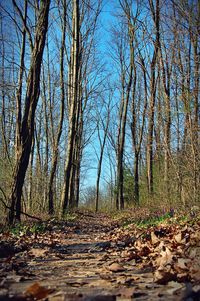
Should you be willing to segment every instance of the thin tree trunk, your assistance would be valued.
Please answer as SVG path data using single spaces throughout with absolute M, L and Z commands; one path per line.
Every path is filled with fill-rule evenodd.
M 16 148 L 16 160 L 19 158 L 17 157 L 21 155 L 17 153 L 20 148 L 21 144 L 21 134 L 20 136 L 21 130 L 22 110 L 21 106 L 22 90 L 22 86 L 24 71 L 25 69 L 24 62 L 26 38 L 26 31 L 24 27 L 22 35 L 22 43 L 20 59 L 20 68 L 19 73 L 18 86 L 16 94 L 16 144 L 15 142 Z M 25 0 L 24 5 L 24 21 L 26 27 L 27 13 L 27 0 Z
M 11 224 L 16 220 L 20 220 L 21 210 L 21 205 L 22 189 L 24 182 L 25 176 L 29 161 L 31 151 L 32 139 L 34 132 L 34 128 L 35 112 L 39 96 L 41 66 L 42 62 L 43 52 L 45 44 L 45 40 L 48 26 L 48 18 L 50 2 L 49 0 L 44 0 L 41 4 L 38 20 L 36 27 L 35 39 L 31 59 L 30 67 L 27 82 L 27 87 L 26 91 L 24 113 L 21 125 L 20 136 L 20 144 L 17 151 L 18 156 L 17 157 L 13 174 L 13 179 L 11 187 L 11 193 L 9 199 L 10 209 L 8 215 L 8 223 Z
M 99 131 L 99 126 L 98 129 L 98 133 L 100 145 L 100 156 L 98 162 L 97 173 L 96 190 L 96 197 L 95 202 L 96 212 L 98 212 L 99 208 L 99 190 L 100 180 L 102 168 L 102 164 L 104 152 L 106 142 L 108 131 L 109 124 L 110 118 L 109 105 L 108 107 L 108 114 L 105 127 L 104 126 L 104 131 L 103 142 L 101 142 L 100 132 Z
M 72 32 L 73 36 L 72 47 L 72 59 L 71 63 L 69 67 L 69 72 L 71 72 L 70 70 L 72 67 L 72 81 L 69 90 L 71 90 L 69 94 L 71 98 L 70 103 L 68 103 L 69 121 L 68 137 L 68 141 L 66 159 L 64 175 L 64 181 L 62 195 L 61 199 L 63 208 L 63 212 L 64 214 L 69 204 L 69 199 L 70 181 L 72 169 L 73 159 L 73 155 L 74 141 L 76 133 L 75 134 L 76 127 L 75 129 L 76 123 L 76 115 L 77 101 L 78 91 L 79 59 L 79 42 L 80 38 L 79 18 L 80 18 L 79 13 L 79 0 L 73 0 L 73 27 Z
M 156 66 L 159 47 L 159 9 L 160 11 L 159 4 L 159 0 L 156 0 L 156 8 L 154 8 L 153 0 L 149 0 L 150 7 L 153 19 L 155 24 L 156 30 L 156 40 L 154 43 L 154 50 L 153 57 L 151 63 L 151 68 L 150 89 L 150 103 L 149 114 L 148 127 L 147 148 L 147 153 L 146 157 L 147 163 L 147 182 L 148 190 L 149 194 L 153 194 L 154 189 L 153 186 L 153 141 L 154 119 L 155 112 L 156 90 Z
M 156 93 L 155 74 L 156 54 L 155 50 L 154 52 L 153 59 L 151 65 L 151 73 L 150 92 L 150 103 L 149 114 L 148 127 L 147 146 L 147 158 L 146 156 L 147 164 L 147 178 L 148 190 L 149 194 L 153 194 L 153 134 L 154 124 L 155 104 Z
M 65 46 L 66 30 L 66 1 L 64 1 L 63 4 L 63 20 L 62 39 L 60 53 L 60 72 L 61 92 L 61 96 L 60 113 L 60 117 L 57 134 L 55 143 L 54 143 L 53 147 L 52 162 L 49 180 L 48 189 L 48 208 L 49 214 L 53 214 L 55 209 L 54 198 L 54 194 L 53 189 L 54 185 L 54 181 L 58 159 L 58 149 L 61 136 L 62 132 L 64 116 L 65 93 L 64 76 L 64 50 Z
M 31 210 L 33 207 L 33 201 L 32 197 L 33 193 L 32 188 L 33 190 L 33 167 L 34 155 L 35 141 L 34 136 L 33 134 L 32 145 L 32 146 L 30 158 L 30 164 L 29 179 L 28 196 L 28 206 Z
M 6 94 L 5 87 L 6 89 L 5 70 L 5 56 L 6 58 L 5 51 L 5 47 L 4 43 L 5 43 L 3 32 L 2 16 L 1 19 L 1 39 L 2 39 L 1 43 L 2 47 L 1 52 L 1 63 L 2 61 L 1 70 L 2 68 L 1 75 L 1 96 L 2 100 L 1 107 L 1 114 L 0 118 L 1 126 L 1 132 L 3 148 L 2 150 L 4 159 L 8 159 L 9 162 L 11 162 L 9 150 L 9 135 L 7 138 L 6 127 L 6 111 L 5 100 Z

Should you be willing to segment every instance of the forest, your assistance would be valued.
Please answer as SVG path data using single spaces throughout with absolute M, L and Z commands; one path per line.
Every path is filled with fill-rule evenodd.
M 41 300 L 56 301 L 127 301 L 131 300 L 190 301 L 200 300 L 200 91 L 200 1 L 195 0 L 0 0 L 0 157 L 0 300 L 25 301 Z
M 0 141 L 0 210 L 8 225 L 20 221 L 22 214 L 45 214 L 62 216 L 77 207 L 83 207 L 95 210 L 120 210 L 131 207 L 163 208 L 163 210 L 182 208 L 188 209 L 200 202 L 200 142 L 199 131 L 200 121 L 199 80 L 200 46 L 199 42 L 200 14 L 199 0 L 169 0 L 145 0 L 94 1 L 90 0 L 20 1 L 1 1 L 0 7 L 1 29 L 1 54 Z

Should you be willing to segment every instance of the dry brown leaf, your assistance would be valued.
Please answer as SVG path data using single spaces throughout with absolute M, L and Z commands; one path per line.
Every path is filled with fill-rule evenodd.
M 192 279 L 198 281 L 199 281 L 200 277 L 200 270 L 195 273 L 192 273 L 191 276 Z
M 140 240 L 137 240 L 135 244 L 135 246 L 138 250 L 139 249 L 142 247 L 142 244 Z
M 144 245 L 140 252 L 139 251 L 139 256 L 145 257 L 149 255 L 152 251 L 149 247 L 148 245 Z
M 109 267 L 108 265 L 108 270 L 112 271 L 113 272 L 120 272 L 125 271 L 125 269 L 121 264 L 117 263 L 115 263 L 111 264 Z
M 200 281 L 200 262 L 194 261 L 194 263 L 190 270 L 190 274 L 191 278 L 195 280 L 196 281 Z
M 188 248 L 187 253 L 188 257 L 192 259 L 197 259 L 197 257 L 200 262 L 200 247 L 198 247 L 195 245 L 196 246 L 192 246 Z
M 159 239 L 155 234 L 154 232 L 151 232 L 151 241 L 153 245 L 157 244 L 160 240 Z
M 17 282 L 17 283 L 21 281 L 23 278 L 21 275 L 17 275 L 13 273 L 14 274 L 8 275 L 6 277 L 7 280 Z
M 106 288 L 111 287 L 111 283 L 107 280 L 101 279 L 95 279 L 95 280 L 90 282 L 89 284 L 88 282 L 88 287 L 101 287 Z
M 178 243 L 180 243 L 182 240 L 182 233 L 181 232 L 179 233 L 178 234 L 174 236 L 175 241 Z
M 175 281 L 171 281 L 168 283 L 169 289 L 167 289 L 167 292 L 172 295 L 173 294 L 178 290 L 180 290 L 183 286 L 183 285 Z
M 164 265 L 171 264 L 173 260 L 173 255 L 171 251 L 170 252 L 169 248 L 165 247 L 165 251 L 161 251 L 160 255 L 162 256 L 158 258 L 155 261 L 156 265 L 159 267 L 166 266 Z
M 34 298 L 34 300 L 40 300 L 47 297 L 49 294 L 53 292 L 53 290 L 52 289 L 48 289 L 42 286 L 37 282 L 33 284 L 30 287 L 29 286 L 25 292 L 25 296 Z
M 87 301 L 116 301 L 116 296 L 114 295 L 96 295 L 92 296 L 88 296 L 80 300 Z M 78 300 L 76 295 L 76 298 L 74 300 L 77 301 Z M 72 297 L 70 300 L 73 300 Z
M 48 251 L 49 250 L 45 248 L 45 249 L 36 248 L 32 248 L 31 250 L 30 248 L 29 255 L 36 257 L 42 257 L 46 255 Z
M 180 282 L 188 282 L 190 279 L 188 272 L 183 272 L 178 274 L 177 275 L 177 280 Z
M 196 232 L 191 234 L 191 239 L 193 239 L 199 243 L 200 241 L 200 231 L 196 231 Z
M 117 295 L 119 295 L 121 297 L 125 298 L 125 299 L 133 297 L 135 290 L 135 288 L 130 288 L 122 287 L 122 289 L 121 287 L 117 293 Z
M 175 274 L 174 274 L 172 269 L 170 268 L 172 267 L 168 267 L 162 270 L 156 270 L 154 274 L 154 281 L 159 284 L 166 284 L 170 281 L 172 281 L 176 280 Z
M 174 236 L 175 241 L 179 244 L 185 244 L 186 243 L 186 239 L 182 238 L 182 233 L 181 232 L 179 233 L 178 234 Z
M 165 245 L 164 241 L 161 241 L 157 247 L 156 246 L 155 250 L 163 250 L 163 248 Z
M 187 265 L 190 261 L 190 260 L 183 258 L 178 258 L 178 260 L 175 264 L 174 266 L 177 271 L 180 272 L 182 270 L 188 270 L 188 266 Z

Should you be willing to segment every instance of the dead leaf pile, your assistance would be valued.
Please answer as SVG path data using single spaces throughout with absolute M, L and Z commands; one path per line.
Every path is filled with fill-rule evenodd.
M 77 212 L 78 220 L 71 222 L 53 220 L 48 222 L 44 231 L 40 233 L 28 231 L 14 235 L 8 231 L 0 234 L 0 290 L 0 301 L 2 293 L 5 298 L 14 292 L 16 296 L 22 296 L 20 300 L 41 300 L 46 298 L 50 301 L 54 301 L 52 293 L 70 295 L 83 295 L 78 300 L 91 300 L 83 298 L 90 292 L 94 295 L 104 294 L 126 298 L 148 298 L 151 293 L 152 300 L 159 300 L 159 296 L 166 300 L 174 300 L 173 296 L 177 297 L 184 289 L 185 283 L 191 283 L 192 287 L 187 294 L 198 294 L 200 290 L 200 223 L 198 219 L 181 223 L 174 222 L 151 226 L 147 229 L 131 224 L 125 228 L 103 214 L 85 213 Z
M 145 268 L 146 267 L 151 267 L 154 272 L 154 281 L 160 284 L 165 284 L 170 281 L 185 282 L 193 282 L 200 283 L 200 222 L 197 222 L 192 225 L 188 224 L 178 225 L 162 225 L 155 227 L 153 227 L 141 233 L 141 229 L 135 228 L 132 232 L 132 237 L 131 235 L 131 231 L 125 230 L 124 234 L 120 228 L 115 235 L 115 240 L 112 235 L 112 240 L 117 241 L 124 242 L 125 250 L 122 251 L 120 257 L 124 258 L 124 261 L 129 261 L 134 259 L 138 266 Z

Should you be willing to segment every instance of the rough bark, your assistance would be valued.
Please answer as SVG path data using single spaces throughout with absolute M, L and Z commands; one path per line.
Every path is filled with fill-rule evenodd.
M 56 175 L 56 170 L 58 158 L 58 149 L 61 136 L 62 132 L 64 116 L 65 95 L 64 74 L 64 50 L 65 46 L 66 30 L 66 1 L 64 1 L 63 4 L 63 19 L 62 38 L 60 52 L 60 73 L 61 93 L 60 114 L 60 118 L 57 133 L 53 147 L 52 161 L 49 180 L 48 187 L 48 208 L 49 214 L 53 214 L 55 209 L 54 198 L 54 192 L 53 192 L 55 173 Z
M 72 174 L 73 156 L 73 151 L 75 139 L 76 121 L 76 116 L 78 89 L 79 59 L 79 52 L 80 32 L 79 23 L 80 19 L 79 12 L 79 0 L 73 0 L 73 24 L 72 33 L 73 37 L 72 44 L 72 50 L 71 61 L 69 67 L 69 74 L 71 74 L 70 79 L 70 86 L 68 86 L 70 98 L 68 102 L 68 122 L 69 120 L 68 129 L 68 141 L 66 157 L 64 176 L 64 181 L 62 195 L 61 199 L 62 201 L 63 213 L 65 213 L 67 208 L 69 204 L 69 200 L 70 180 Z
M 155 25 L 156 29 L 156 39 L 154 43 L 154 51 L 153 56 L 151 62 L 150 88 L 150 98 L 149 109 L 148 116 L 149 114 L 148 125 L 147 147 L 146 162 L 147 160 L 147 185 L 149 194 L 153 194 L 154 189 L 153 186 L 153 141 L 154 119 L 155 112 L 156 90 L 156 67 L 158 54 L 159 46 L 159 0 L 156 0 L 156 9 L 152 0 L 149 0 L 150 7 Z
M 102 163 L 103 159 L 104 151 L 105 148 L 108 131 L 109 124 L 110 120 L 110 109 L 108 104 L 108 113 L 105 125 L 103 124 L 103 131 L 104 129 L 103 138 L 103 142 L 101 139 L 100 133 L 99 124 L 97 125 L 98 127 L 98 134 L 100 145 L 100 154 L 98 162 L 97 172 L 96 189 L 95 207 L 96 212 L 98 212 L 99 208 L 99 188 L 101 175 L 102 167 Z M 103 119 L 102 122 L 103 123 Z
M 120 1 L 121 7 L 127 19 L 128 26 L 129 60 L 129 65 L 128 76 L 126 73 L 126 67 L 125 65 L 123 49 L 118 49 L 121 54 L 120 58 L 121 72 L 121 85 L 122 89 L 121 100 L 120 111 L 119 115 L 120 115 L 118 128 L 117 147 L 117 182 L 116 205 L 116 209 L 124 209 L 124 177 L 123 173 L 124 161 L 123 163 L 124 157 L 125 135 L 126 130 L 127 118 L 128 107 L 133 80 L 134 56 L 133 46 L 134 34 L 134 29 L 131 23 L 131 18 L 130 7 L 126 1 Z
M 9 198 L 10 209 L 8 213 L 8 223 L 11 224 L 16 220 L 20 220 L 21 210 L 21 204 L 22 190 L 24 182 L 25 176 L 29 161 L 31 151 L 32 139 L 34 132 L 34 128 L 35 112 L 39 96 L 40 90 L 40 77 L 42 60 L 45 41 L 48 25 L 48 19 L 50 2 L 49 0 L 45 0 L 41 2 L 41 4 L 36 29 L 34 44 L 31 56 L 31 60 L 27 83 L 24 112 L 21 124 L 20 137 L 20 145 L 18 145 L 17 153 L 17 157 L 13 174 L 13 178 L 11 188 L 11 192 Z

